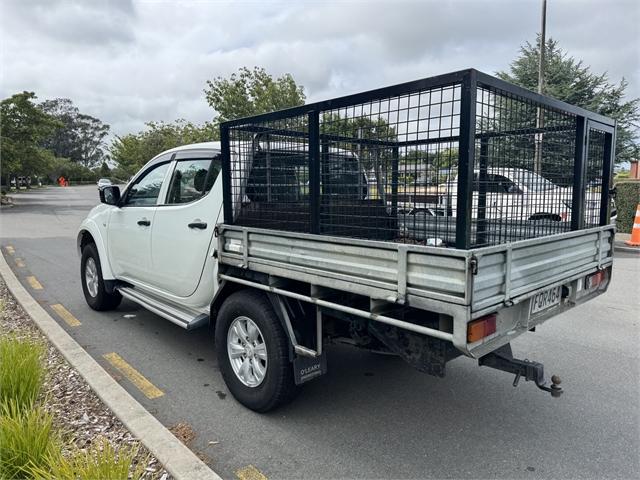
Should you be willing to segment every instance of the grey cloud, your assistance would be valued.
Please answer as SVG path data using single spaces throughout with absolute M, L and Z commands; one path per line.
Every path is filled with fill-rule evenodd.
M 134 31 L 132 27 L 135 12 L 132 0 L 102 0 L 94 1 L 68 0 L 59 2 L 43 0 L 10 0 L 3 5 L 5 19 L 3 27 L 15 35 L 27 37 L 44 37 L 49 42 L 57 42 L 75 48 L 83 48 L 89 46 L 128 43 L 134 41 Z
M 230 74 L 242 66 L 261 65 L 275 75 L 290 73 L 304 86 L 311 101 L 474 66 L 489 73 L 508 68 L 522 43 L 534 40 L 539 26 L 539 0 L 385 2 L 353 0 L 349 2 L 105 2 L 11 2 L 2 4 L 2 70 L 4 74 L 0 90 L 3 97 L 24 89 L 35 90 L 41 98 L 70 97 L 82 110 L 111 124 L 115 135 L 142 129 L 144 122 L 182 118 L 198 122 L 211 119 L 215 115 L 204 99 L 205 80 Z M 630 82 L 629 95 L 640 96 L 637 26 L 640 22 L 640 7 L 634 2 L 623 1 L 607 2 L 606 9 L 596 0 L 549 1 L 549 31 L 571 55 L 581 58 L 597 72 L 608 71 L 615 82 L 625 75 Z

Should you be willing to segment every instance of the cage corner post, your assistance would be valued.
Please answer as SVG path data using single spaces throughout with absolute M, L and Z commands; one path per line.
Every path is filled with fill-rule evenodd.
M 469 249 L 471 245 L 473 190 L 473 183 L 475 156 L 476 116 L 477 78 L 477 71 L 472 69 L 464 73 L 462 82 L 461 95 L 459 148 L 456 217 L 456 249 Z
M 228 125 L 222 124 L 220 128 L 221 151 L 222 169 L 223 206 L 223 212 L 224 222 L 227 224 L 233 224 L 233 204 L 231 180 L 233 169 L 231 158 L 229 127 Z
M 613 131 L 605 134 L 605 138 L 601 193 L 600 206 L 600 217 L 599 222 L 600 226 L 607 225 L 610 221 L 610 191 L 612 187 L 613 171 L 615 160 L 615 141 L 616 129 L 614 125 Z

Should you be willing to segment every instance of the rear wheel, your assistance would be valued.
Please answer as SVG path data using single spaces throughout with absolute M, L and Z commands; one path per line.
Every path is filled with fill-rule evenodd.
M 91 243 L 84 246 L 81 259 L 81 275 L 83 292 L 87 303 L 92 309 L 100 311 L 115 309 L 121 303 L 122 297 L 118 292 L 107 292 L 102 274 L 98 252 L 95 244 Z
M 297 390 L 293 377 L 293 370 L 289 358 L 289 346 L 288 339 L 276 314 L 267 297 L 259 291 L 243 290 L 234 293 L 225 300 L 218 315 L 215 336 L 217 356 L 220 369 L 227 386 L 235 398 L 246 407 L 259 412 L 266 412 L 291 400 L 294 396 Z

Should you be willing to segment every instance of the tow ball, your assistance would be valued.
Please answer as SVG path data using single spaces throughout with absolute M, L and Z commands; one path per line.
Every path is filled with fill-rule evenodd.
M 515 378 L 512 385 L 516 388 L 522 376 L 527 381 L 533 381 L 539 389 L 548 392 L 555 398 L 560 397 L 563 392 L 562 387 L 560 387 L 561 381 L 559 377 L 554 374 L 551 378 L 551 385 L 549 386 L 546 381 L 544 375 L 544 365 L 538 362 L 513 358 L 512 352 L 510 344 L 506 344 L 498 349 L 478 359 L 479 365 L 485 366 L 515 374 Z

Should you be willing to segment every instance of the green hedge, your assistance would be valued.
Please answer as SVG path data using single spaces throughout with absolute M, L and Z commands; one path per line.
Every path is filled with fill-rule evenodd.
M 619 232 L 626 233 L 631 233 L 637 207 L 640 202 L 640 180 L 627 180 L 616 183 L 617 194 L 616 199 L 617 213 L 618 213 L 616 225 Z

